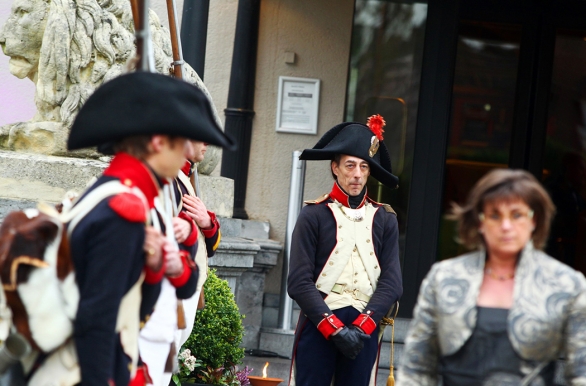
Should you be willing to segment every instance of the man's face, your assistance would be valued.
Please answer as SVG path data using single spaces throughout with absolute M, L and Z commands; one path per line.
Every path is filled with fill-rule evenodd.
M 206 154 L 208 144 L 204 142 L 196 141 L 191 141 L 194 151 L 194 157 L 189 159 L 192 161 L 198 163 L 198 162 L 202 162 L 204 160 L 205 152 Z
M 49 10 L 49 0 L 15 0 L 12 6 L 11 13 L 6 22 L 0 30 L 0 46 L 4 54 L 10 57 L 9 67 L 12 74 L 21 79 L 28 77 L 33 81 L 37 73 L 40 54 L 40 50 Z
M 185 159 L 192 159 L 194 156 L 194 151 L 192 141 L 181 137 L 170 138 L 164 135 L 153 135 L 149 146 L 151 151 L 145 160 L 160 177 L 171 178 L 175 177 L 185 162 Z
M 360 194 L 365 185 L 370 174 L 370 168 L 367 162 L 357 157 L 346 155 L 342 155 L 339 164 L 332 162 L 332 171 L 337 178 L 338 185 L 351 196 L 356 196 Z

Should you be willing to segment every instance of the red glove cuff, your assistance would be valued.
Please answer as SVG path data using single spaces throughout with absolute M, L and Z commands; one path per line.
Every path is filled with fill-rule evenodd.
M 344 324 L 338 319 L 336 315 L 333 314 L 329 315 L 324 313 L 324 318 L 318 323 L 317 328 L 322 334 L 326 339 L 329 339 L 332 333 L 333 333 L 340 328 L 344 327 Z
M 363 330 L 366 334 L 370 335 L 376 328 L 376 322 L 371 318 L 369 314 L 362 313 L 356 318 L 352 324 L 353 325 L 358 327 Z
M 190 277 L 192 273 L 192 271 L 196 269 L 195 265 L 190 264 L 191 260 L 187 251 L 179 251 L 183 264 L 183 270 L 181 274 L 177 276 L 173 277 L 168 277 L 169 282 L 176 288 L 180 287 L 186 284 Z
M 213 237 L 216 233 L 219 227 L 219 224 L 216 216 L 214 212 L 208 211 L 207 212 L 210 217 L 212 224 L 211 228 L 206 229 L 202 229 L 202 231 L 203 235 L 207 238 L 209 238 Z
M 163 262 L 159 271 L 155 271 L 145 265 L 145 277 L 144 281 L 148 284 L 155 284 L 160 282 L 164 276 L 165 272 L 166 266 L 164 259 L 163 258 Z
M 195 222 L 188 214 L 184 212 L 180 212 L 178 216 L 180 218 L 185 220 L 190 223 L 191 227 L 191 232 L 190 234 L 183 243 L 184 245 L 189 247 L 194 245 L 197 242 L 198 238 L 198 233 L 197 229 L 198 229 Z

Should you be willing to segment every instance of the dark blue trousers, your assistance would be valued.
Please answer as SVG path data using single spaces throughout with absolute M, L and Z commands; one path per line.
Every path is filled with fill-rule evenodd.
M 332 342 L 325 339 L 312 322 L 303 316 L 298 326 L 301 330 L 297 332 L 297 343 L 295 349 L 295 380 L 296 386 L 330 386 L 333 377 L 335 379 L 334 386 L 368 386 L 372 369 L 378 354 L 378 328 L 372 333 L 371 338 L 364 341 L 364 347 L 355 359 L 350 359 L 341 354 Z M 353 307 L 346 307 L 332 312 L 348 327 L 361 314 Z

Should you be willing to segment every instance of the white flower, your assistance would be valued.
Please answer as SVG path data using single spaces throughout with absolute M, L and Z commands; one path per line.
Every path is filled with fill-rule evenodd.
M 191 356 L 191 351 L 189 349 L 185 349 L 179 354 L 179 358 L 183 360 Z
M 193 371 L 195 368 L 196 362 L 196 358 L 192 356 L 190 356 L 184 360 L 184 365 L 190 370 L 188 371 Z

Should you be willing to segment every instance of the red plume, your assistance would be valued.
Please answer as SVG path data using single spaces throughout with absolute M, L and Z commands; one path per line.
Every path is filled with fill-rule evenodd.
M 380 141 L 383 141 L 383 135 L 384 131 L 383 128 L 386 124 L 385 120 L 384 119 L 381 115 L 377 114 L 369 117 L 367 121 L 367 125 Z

